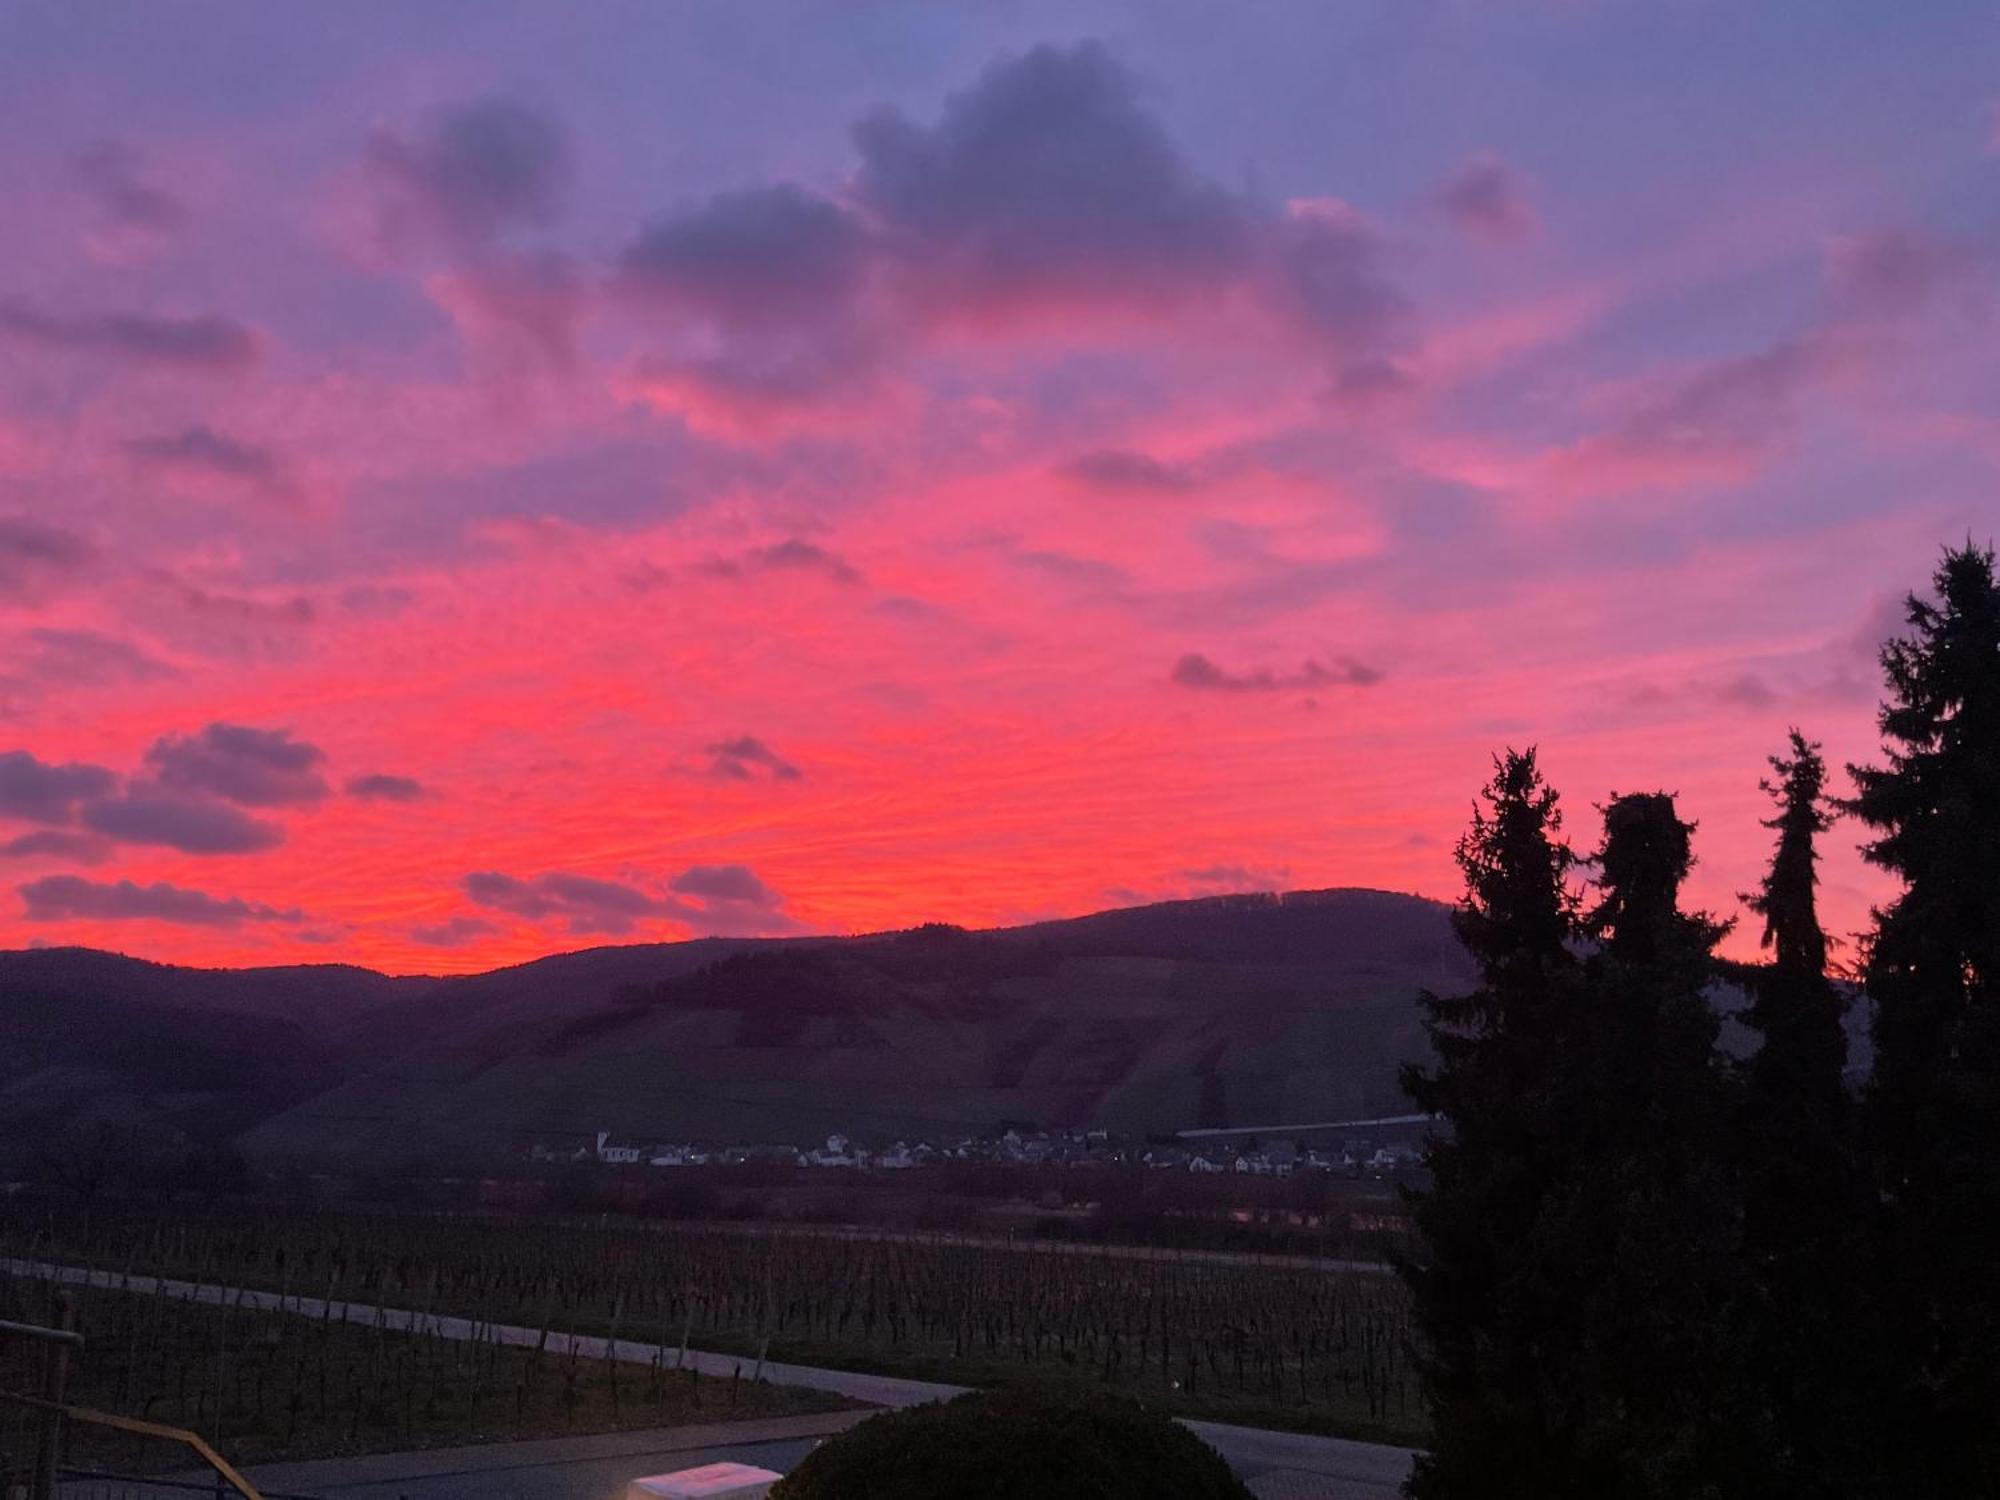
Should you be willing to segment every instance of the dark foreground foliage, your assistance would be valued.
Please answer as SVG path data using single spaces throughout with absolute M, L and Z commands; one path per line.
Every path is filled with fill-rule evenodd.
M 1458 851 L 1467 889 L 1454 923 L 1482 976 L 1473 993 L 1426 1001 L 1435 1064 L 1406 1074 L 1410 1094 L 1449 1125 L 1429 1143 L 1430 1188 L 1411 1195 L 1419 1246 L 1402 1269 L 1412 1290 L 1432 1440 L 1409 1487 L 1418 1500 L 1681 1500 L 1685 1497 L 2000 1497 L 2000 592 L 1992 553 L 1968 544 L 1943 557 L 1930 598 L 1910 597 L 1905 632 L 1885 645 L 1884 765 L 1849 767 L 1857 795 L 1835 805 L 1818 747 L 1796 730 L 1771 764 L 1776 841 L 1768 876 L 1749 898 L 1772 960 L 1749 975 L 1757 1050 L 1741 1065 L 1721 1054 L 1710 992 L 1726 972 L 1712 951 L 1727 926 L 1679 905 L 1695 832 L 1664 791 L 1614 797 L 1603 807 L 1604 843 L 1586 860 L 1566 844 L 1558 801 L 1530 750 L 1503 754 Z M 1864 945 L 1862 973 L 1874 1011 L 1875 1072 L 1860 1100 L 1849 1095 L 1841 1009 L 1816 908 L 1816 849 L 1837 805 L 1874 832 L 1863 853 L 1902 884 Z M 1594 870 L 1589 903 L 1569 877 Z
M 1249 1492 L 1214 1450 L 1166 1415 L 1128 1399 L 1104 1395 L 1061 1395 L 1013 1390 L 975 1394 L 874 1417 L 820 1447 L 772 1491 L 775 1500 L 932 1500 L 948 1495 L 957 1500 L 1157 1500 L 1248 1500 Z

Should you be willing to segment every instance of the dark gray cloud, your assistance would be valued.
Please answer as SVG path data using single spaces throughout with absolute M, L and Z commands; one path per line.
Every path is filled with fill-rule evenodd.
M 1279 673 L 1265 667 L 1245 673 L 1230 673 L 1202 653 L 1186 653 L 1176 663 L 1169 677 L 1175 684 L 1195 690 L 1240 693 L 1292 691 L 1341 686 L 1371 686 L 1382 681 L 1383 672 L 1348 656 L 1335 656 L 1327 664 L 1308 659 L 1297 672 Z
M 295 923 L 305 921 L 305 914 L 297 908 L 280 909 L 235 898 L 217 898 L 202 892 L 161 883 L 141 886 L 129 880 L 103 884 L 72 875 L 51 875 L 19 887 L 28 921 L 95 920 L 155 920 L 181 925 L 232 928 L 246 923 Z
M 125 843 L 170 847 L 189 854 L 210 855 L 260 852 L 280 845 L 285 831 L 275 823 L 253 817 L 226 803 L 137 783 L 118 794 L 85 804 L 81 813 L 82 823 L 93 831 Z
M 274 449 L 228 437 L 204 425 L 195 425 L 175 433 L 130 439 L 121 445 L 123 453 L 137 465 L 149 469 L 199 473 L 233 480 L 274 495 L 288 494 L 292 488 L 285 464 Z
M 427 236 L 458 252 L 477 251 L 510 232 L 552 225 L 565 205 L 573 170 L 572 151 L 566 131 L 554 118 L 530 106 L 501 97 L 488 97 L 450 109 L 414 135 L 378 130 L 368 142 L 365 165 L 382 191 L 383 230 L 394 241 Z
M 0 751 L 0 814 L 25 821 L 53 825 L 68 825 L 74 822 L 81 804 L 110 793 L 117 778 L 106 768 L 80 763 L 47 764 L 25 750 Z
M 1099 449 L 1079 456 L 1060 467 L 1060 475 L 1092 488 L 1108 492 L 1166 494 L 1183 493 L 1194 488 L 1194 479 L 1183 467 L 1167 464 L 1147 453 L 1123 449 Z
M 110 857 L 114 846 L 110 840 L 97 836 L 60 829 L 43 829 L 17 836 L 0 844 L 0 857 L 24 859 L 37 858 L 92 865 L 98 864 Z
M 803 774 L 798 767 L 783 758 L 764 741 L 754 736 L 745 735 L 706 746 L 705 752 L 710 758 L 708 774 L 719 779 L 747 781 L 763 777 L 774 780 L 799 780 Z
M 48 348 L 102 354 L 136 363 L 161 365 L 208 373 L 241 372 L 258 362 L 261 346 L 257 335 L 240 323 L 215 315 L 177 316 L 119 313 L 61 316 L 44 313 L 16 302 L 0 302 L 0 335 Z
M 422 799 L 425 790 L 418 781 L 408 777 L 384 773 L 371 773 L 350 778 L 343 787 L 346 795 L 366 800 L 390 801 L 407 803 Z
M 1533 234 L 1539 226 L 1524 178 L 1504 160 L 1493 153 L 1481 153 L 1464 164 L 1445 183 L 1438 193 L 1438 202 L 1459 229 L 1480 238 L 1497 242 L 1516 240 Z
M 289 730 L 271 730 L 214 722 L 195 734 L 163 737 L 147 751 L 146 762 L 161 786 L 178 791 L 214 796 L 244 806 L 263 808 L 315 803 L 325 797 L 329 788 L 319 769 L 326 758 L 320 748 L 293 738 Z

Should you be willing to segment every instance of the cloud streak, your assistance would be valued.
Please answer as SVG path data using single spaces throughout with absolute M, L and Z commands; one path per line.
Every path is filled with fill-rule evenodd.
M 143 886 L 130 880 L 102 883 L 71 875 L 52 875 L 20 886 L 26 920 L 34 922 L 93 921 L 151 921 L 192 927 L 235 928 L 248 923 L 298 924 L 307 918 L 298 908 L 281 909 L 235 897 L 218 898 L 197 890 L 156 882 Z
M 17 302 L 0 302 L 0 334 L 17 342 L 56 351 L 98 354 L 136 364 L 218 375 L 240 374 L 258 363 L 262 343 L 252 331 L 234 320 L 216 315 L 173 316 L 142 313 L 104 313 L 69 316 L 49 314 Z
M 1348 656 L 1335 656 L 1327 663 L 1308 659 L 1297 671 L 1286 673 L 1263 667 L 1246 672 L 1229 672 L 1205 655 L 1191 652 L 1179 657 L 1168 677 L 1176 685 L 1197 691 L 1233 694 L 1289 692 L 1338 687 L 1371 687 L 1383 681 L 1382 671 Z

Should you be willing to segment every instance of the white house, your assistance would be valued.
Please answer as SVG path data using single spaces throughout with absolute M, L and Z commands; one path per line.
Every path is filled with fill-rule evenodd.
M 836 1133 L 828 1136 L 823 1147 L 808 1154 L 805 1158 L 807 1164 L 820 1167 L 838 1167 L 847 1168 L 863 1166 L 868 1162 L 867 1153 L 857 1148 L 842 1134 Z
M 596 1158 L 604 1164 L 636 1164 L 645 1157 L 645 1149 L 636 1144 L 613 1144 L 609 1131 L 598 1131 L 596 1137 Z

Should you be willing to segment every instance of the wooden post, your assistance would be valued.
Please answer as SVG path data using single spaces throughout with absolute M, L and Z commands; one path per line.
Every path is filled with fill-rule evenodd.
M 62 1416 L 61 1407 L 65 1399 L 71 1346 L 71 1340 L 59 1339 L 51 1342 L 47 1350 L 44 1371 L 43 1400 L 52 1407 L 43 1412 L 31 1492 L 33 1500 L 53 1500 L 60 1455 Z M 58 1315 L 57 1328 L 65 1334 L 73 1332 L 76 1319 L 74 1296 L 66 1291 L 57 1295 Z

